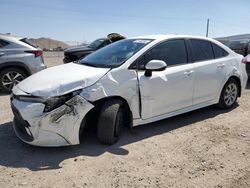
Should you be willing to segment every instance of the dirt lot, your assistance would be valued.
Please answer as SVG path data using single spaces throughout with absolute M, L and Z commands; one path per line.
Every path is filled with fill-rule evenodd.
M 86 132 L 79 145 L 73 147 L 55 148 L 43 148 L 28 146 L 17 139 L 11 126 L 12 116 L 10 109 L 9 96 L 5 95 L 0 96 L 0 187 L 106 187 L 199 187 L 215 187 L 250 188 L 250 83 L 248 88 L 238 101 L 238 105 L 230 111 L 224 111 L 209 107 L 151 124 L 139 126 L 130 131 L 126 131 L 119 142 L 112 146 L 99 145 L 93 132 Z M 62 54 L 56 55 L 46 54 L 45 61 L 48 67 L 62 62 Z

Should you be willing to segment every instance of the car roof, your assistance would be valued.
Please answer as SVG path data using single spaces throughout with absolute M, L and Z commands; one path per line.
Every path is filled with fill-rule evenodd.
M 199 36 L 190 35 L 186 35 L 170 34 L 158 34 L 156 35 L 147 35 L 143 36 L 131 37 L 134 39 L 147 39 L 162 40 L 170 39 L 175 38 L 190 38 L 199 39 L 210 40 L 214 41 L 215 40 L 210 38 Z
M 0 34 L 0 39 L 7 40 L 8 41 L 15 42 L 19 41 L 24 37 L 19 37 L 7 35 L 4 35 Z
M 93 41 L 100 40 L 108 40 L 108 38 L 98 38 Z
M 31 49 L 37 49 L 37 48 L 25 42 L 21 41 L 21 39 L 25 39 L 24 37 L 20 37 L 12 36 L 8 35 L 0 34 L 0 39 L 4 40 L 10 43 L 14 43 L 16 45 L 22 45 L 20 46 L 25 47 Z
M 169 34 L 159 34 L 155 35 L 147 35 L 143 36 L 133 37 L 130 39 L 150 39 L 159 41 L 163 41 L 169 39 L 187 38 L 192 39 L 199 39 L 209 41 L 214 43 L 218 45 L 228 52 L 228 53 L 233 54 L 235 54 L 235 52 L 230 49 L 230 48 L 223 44 L 219 41 L 214 39 L 200 36 L 188 35 Z

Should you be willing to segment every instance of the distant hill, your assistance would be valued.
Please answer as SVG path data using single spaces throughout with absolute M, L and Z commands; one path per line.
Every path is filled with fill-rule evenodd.
M 220 41 L 224 41 L 235 40 L 246 39 L 250 40 L 250 34 L 242 34 L 240 35 L 236 35 L 224 37 L 215 38 Z
M 51 49 L 60 48 L 64 49 L 69 47 L 71 46 L 61 41 L 55 40 L 48 38 L 37 38 L 39 39 L 30 38 L 31 41 L 35 44 L 42 49 Z

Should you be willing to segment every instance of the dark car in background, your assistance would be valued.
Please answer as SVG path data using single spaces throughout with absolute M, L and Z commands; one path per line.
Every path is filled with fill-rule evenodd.
M 70 62 L 77 61 L 82 58 L 95 51 L 112 43 L 125 38 L 125 37 L 119 34 L 115 33 L 111 33 L 105 38 L 101 38 L 97 39 L 90 44 L 86 46 L 82 46 L 69 48 L 64 51 L 64 60 L 63 58 L 64 63 L 68 63 Z
M 247 56 L 250 52 L 250 40 L 248 39 L 242 39 L 240 40 L 233 40 L 225 42 L 225 45 L 229 47 L 231 49 L 237 53 L 242 54 L 240 55 Z
M 227 46 L 235 52 L 244 56 L 245 57 L 247 57 L 244 59 L 246 66 L 246 70 L 249 77 L 250 75 L 250 40 L 248 39 L 240 39 L 238 40 L 231 40 L 224 43 Z
M 247 64 L 246 65 L 246 70 L 249 78 L 250 76 L 250 53 L 243 59 L 243 63 Z

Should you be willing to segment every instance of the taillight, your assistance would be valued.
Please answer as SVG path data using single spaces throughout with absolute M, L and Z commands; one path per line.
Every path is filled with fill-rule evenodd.
M 37 57 L 44 55 L 42 54 L 44 53 L 40 50 L 35 50 L 37 51 L 25 51 L 25 52 L 34 54 L 36 58 Z
M 246 64 L 247 64 L 247 59 L 248 58 L 244 57 L 241 62 L 241 63 Z

